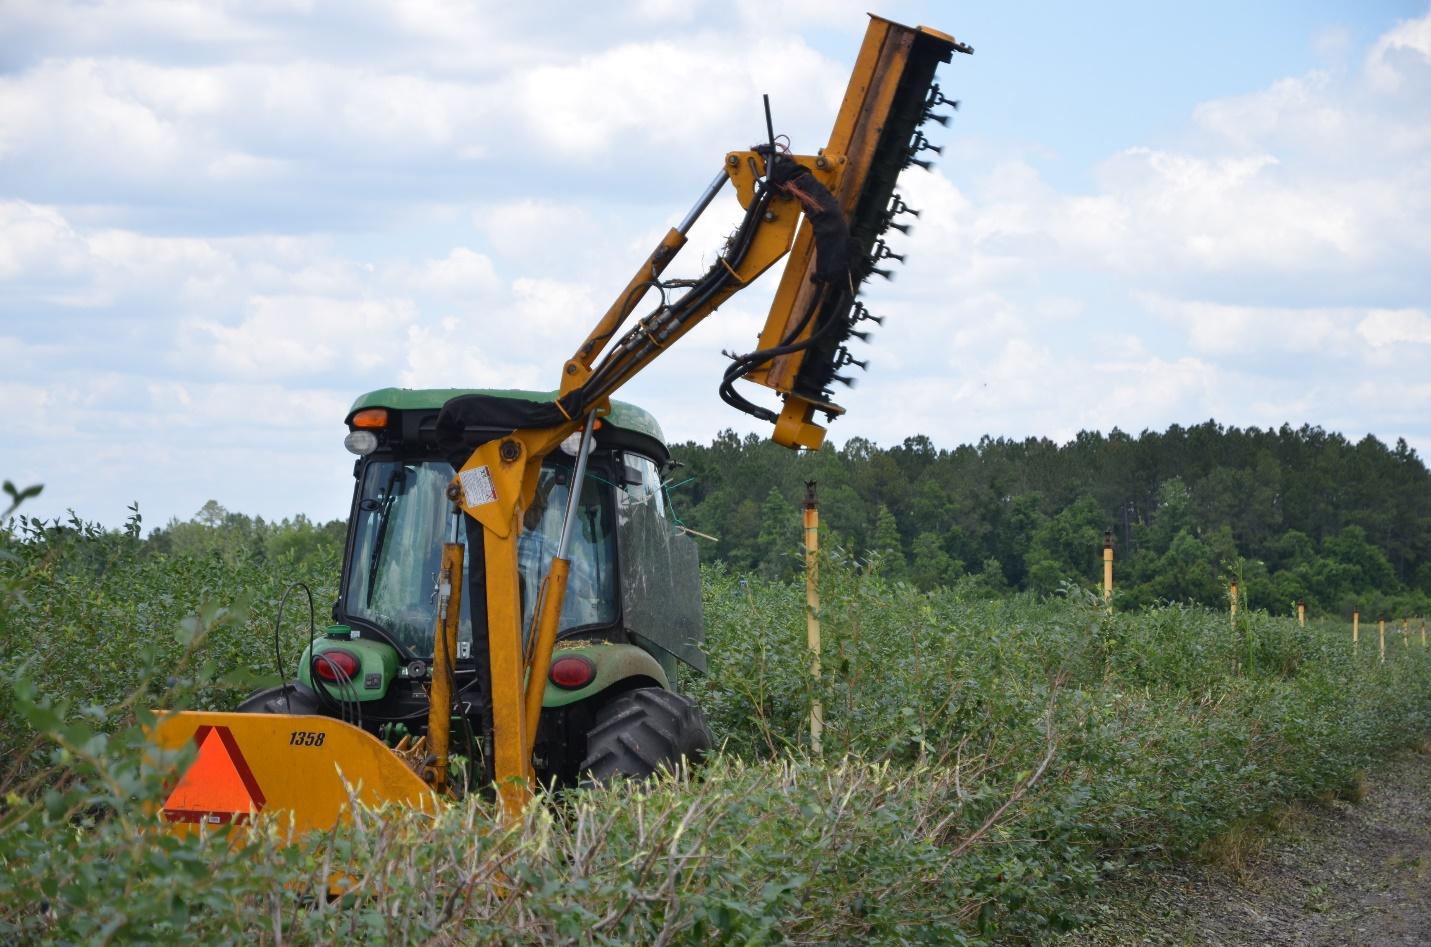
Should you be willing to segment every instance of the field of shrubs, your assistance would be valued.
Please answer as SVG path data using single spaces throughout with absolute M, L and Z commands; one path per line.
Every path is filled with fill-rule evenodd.
M 1366 768 L 1431 734 L 1431 659 L 1418 640 L 1391 635 L 1384 664 L 1367 629 L 1355 654 L 1344 621 L 1295 623 L 1293 619 L 1173 604 L 1109 614 L 1097 596 L 1072 584 L 1053 595 L 994 595 L 972 580 L 925 591 L 883 575 L 879 563 L 831 553 L 823 567 L 824 674 L 816 690 L 807 675 L 803 586 L 709 566 L 703 582 L 711 674 L 688 682 L 724 749 L 692 776 L 544 798 L 519 824 L 503 829 L 475 795 L 435 817 L 400 811 L 365 811 L 329 835 L 292 840 L 262 822 L 238 847 L 222 836 L 181 840 L 153 831 L 161 776 L 145 763 L 143 728 L 151 707 L 227 707 L 296 659 L 308 634 L 306 601 L 294 596 L 274 645 L 277 602 L 298 579 L 315 589 L 320 623 L 335 589 L 339 548 L 324 531 L 290 523 L 226 544 L 221 522 L 183 543 L 143 539 L 137 516 L 125 530 L 14 518 L 0 540 L 0 794 L 0 942 L 395 942 L 1035 944 L 1078 924 L 1104 877 L 1222 846 L 1289 801 L 1353 795 Z M 823 757 L 809 753 L 806 713 L 817 695 L 824 707 Z M 335 872 L 354 880 L 353 893 L 337 901 L 324 896 Z

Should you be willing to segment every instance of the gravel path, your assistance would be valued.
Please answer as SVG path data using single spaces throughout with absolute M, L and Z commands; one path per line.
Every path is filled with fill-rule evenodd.
M 1314 806 L 1297 815 L 1257 856 L 1238 869 L 1182 864 L 1116 886 L 1098 905 L 1096 923 L 1059 942 L 1060 947 L 1112 947 L 1116 945 L 1267 945 L 1273 947 L 1406 947 L 1431 944 L 1431 755 L 1410 755 L 1394 762 L 1368 782 L 1366 798 L 1358 804 L 1340 802 Z

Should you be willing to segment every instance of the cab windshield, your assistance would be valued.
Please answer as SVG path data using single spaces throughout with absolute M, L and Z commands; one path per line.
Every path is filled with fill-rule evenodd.
M 373 460 L 365 466 L 359 491 L 353 540 L 345 574 L 343 601 L 346 616 L 374 624 L 412 655 L 427 657 L 432 654 L 442 544 L 453 535 L 452 506 L 444 497 L 454 469 L 444 461 Z M 589 473 L 582 494 L 571 547 L 571 572 L 560 629 L 613 622 L 617 615 L 613 532 L 610 526 L 610 504 L 601 479 Z M 527 514 L 518 547 L 524 635 L 530 624 L 537 590 L 557 547 L 570 481 L 571 466 L 558 463 L 542 468 L 537 497 Z M 465 554 L 457 658 L 470 656 L 472 632 L 467 576 L 471 556 Z M 455 532 L 465 547 L 467 531 L 465 523 Z

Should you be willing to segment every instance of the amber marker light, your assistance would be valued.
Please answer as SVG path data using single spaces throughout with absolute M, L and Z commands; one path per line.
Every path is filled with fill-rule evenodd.
M 388 420 L 388 410 L 384 408 L 370 408 L 355 412 L 350 421 L 350 425 L 356 429 L 378 429 L 386 427 Z

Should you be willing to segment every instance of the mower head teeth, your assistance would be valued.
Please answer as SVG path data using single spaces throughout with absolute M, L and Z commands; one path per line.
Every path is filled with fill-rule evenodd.
M 886 259 L 891 259 L 902 264 L 905 260 L 905 255 L 895 253 L 887 246 L 885 242 L 881 239 L 876 242 L 873 259 L 877 260 Z
M 856 301 L 851 311 L 851 323 L 852 325 L 861 321 L 871 321 L 878 325 L 882 326 L 885 317 L 873 315 L 862 302 Z
M 878 265 L 882 261 L 904 262 L 904 254 L 894 252 L 880 236 L 891 225 L 905 234 L 909 226 L 894 219 L 905 214 L 917 219 L 920 212 L 908 206 L 895 192 L 898 175 L 909 163 L 932 169 L 932 163 L 914 156 L 923 152 L 942 153 L 942 148 L 929 142 L 918 129 L 932 108 L 951 103 L 932 84 L 938 64 L 952 60 L 952 53 L 965 48 L 948 38 L 919 30 L 907 30 L 902 36 L 888 36 L 879 56 L 890 61 L 884 68 L 899 71 L 889 101 L 888 114 L 865 164 L 848 168 L 837 193 L 843 206 L 850 209 L 850 234 L 864 263 L 857 274 L 860 284 L 874 276 L 892 281 L 894 270 Z M 855 323 L 867 319 L 882 323 L 848 294 L 831 294 L 816 316 L 812 334 L 820 338 L 803 356 L 791 390 L 797 394 L 818 394 L 836 379 L 848 385 L 849 379 L 835 377 L 844 342 L 850 337 Z M 847 153 L 849 149 L 832 140 L 829 153 Z M 873 85 L 867 94 L 875 95 L 880 90 Z M 846 108 L 850 105 L 852 90 L 846 97 Z M 902 47 L 902 62 L 895 47 Z
M 946 125 L 948 117 L 932 113 L 936 107 L 951 104 L 933 84 L 937 67 L 957 53 L 972 53 L 972 48 L 937 30 L 907 27 L 873 16 L 832 133 L 821 157 L 838 156 L 840 171 L 830 190 L 848 224 L 849 267 L 848 280 L 817 278 L 810 219 L 803 223 L 756 352 L 777 352 L 742 376 L 745 380 L 770 387 L 784 396 L 785 408 L 776 426 L 775 440 L 788 446 L 817 447 L 825 431 L 809 421 L 813 411 L 824 410 L 832 383 L 850 384 L 850 377 L 836 374 L 845 341 L 850 338 L 855 322 L 873 318 L 855 298 L 862 284 L 874 276 L 893 279 L 893 270 L 877 265 L 883 260 L 904 261 L 880 237 L 889 228 L 908 234 L 910 224 L 894 220 L 901 215 L 920 216 L 894 193 L 898 176 L 911 163 L 929 169 L 933 165 L 917 155 L 942 152 L 918 130 L 929 119 Z

